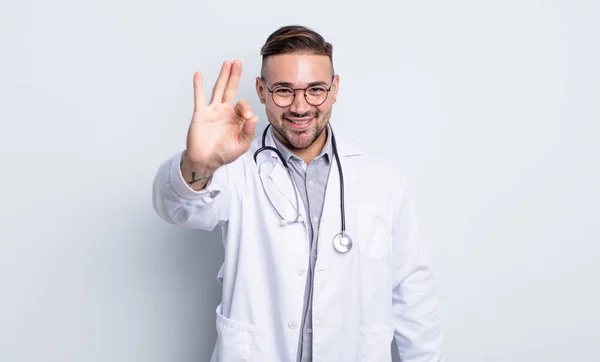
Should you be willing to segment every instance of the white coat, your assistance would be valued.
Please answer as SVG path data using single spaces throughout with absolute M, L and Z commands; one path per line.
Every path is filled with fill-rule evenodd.
M 340 254 L 332 247 L 332 239 L 341 230 L 339 174 L 334 160 L 328 181 L 318 239 L 318 255 L 314 277 L 313 314 L 313 362 L 391 362 L 391 343 L 394 338 L 403 362 L 444 361 L 441 351 L 442 335 L 436 294 L 427 253 L 419 240 L 414 206 L 408 191 L 405 177 L 380 158 L 366 155 L 359 144 L 335 133 L 344 176 L 346 222 L 347 232 L 355 244 L 348 254 Z M 295 362 L 298 348 L 309 253 L 308 231 L 304 222 L 282 227 L 263 190 L 262 181 L 277 209 L 289 220 L 295 217 L 295 195 L 287 172 L 273 151 L 261 151 L 256 164 L 252 158 L 262 139 L 258 136 L 247 153 L 232 163 L 218 169 L 205 191 L 197 192 L 188 187 L 180 174 L 180 152 L 161 165 L 154 181 L 153 198 L 155 210 L 164 220 L 183 227 L 211 230 L 220 225 L 225 249 L 224 262 L 218 274 L 222 287 L 222 300 L 216 311 L 217 340 L 210 362 Z M 305 209 L 300 197 L 300 212 L 306 221 Z M 275 147 L 270 131 L 266 144 Z

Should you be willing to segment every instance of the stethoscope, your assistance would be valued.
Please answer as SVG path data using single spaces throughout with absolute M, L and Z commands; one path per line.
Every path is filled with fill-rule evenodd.
M 290 168 L 281 153 L 277 148 L 270 146 L 266 146 L 266 138 L 270 123 L 265 129 L 262 136 L 262 146 L 254 154 L 254 161 L 257 162 L 257 157 L 260 152 L 267 150 L 275 152 L 287 171 L 290 180 L 294 188 L 296 204 L 295 208 L 296 212 L 296 217 L 292 220 L 286 220 L 274 205 L 265 188 L 264 183 L 261 179 L 262 186 L 268 201 L 280 220 L 280 225 L 284 226 L 299 222 L 303 222 L 304 220 L 300 213 L 299 193 L 294 183 Z M 341 253 L 346 253 L 352 249 L 352 239 L 346 234 L 345 215 L 344 187 L 343 174 L 333 131 L 331 131 L 332 149 L 337 163 L 340 183 L 341 226 L 341 232 L 335 235 L 333 239 L 333 245 L 335 250 Z

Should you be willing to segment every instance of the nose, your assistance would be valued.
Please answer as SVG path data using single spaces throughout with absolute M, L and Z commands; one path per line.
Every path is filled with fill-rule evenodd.
M 304 91 L 299 89 L 300 90 L 296 90 L 295 98 L 293 102 L 290 107 L 290 111 L 295 112 L 293 113 L 303 114 L 309 111 L 312 106 L 308 104 L 305 98 Z

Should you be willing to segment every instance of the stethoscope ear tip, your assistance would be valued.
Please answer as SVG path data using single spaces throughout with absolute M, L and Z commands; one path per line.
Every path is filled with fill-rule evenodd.
M 284 219 L 280 219 L 280 225 L 283 226 L 290 225 L 288 224 L 293 223 Z M 304 222 L 305 220 L 303 216 L 301 214 L 300 217 L 299 215 L 295 221 L 292 222 Z

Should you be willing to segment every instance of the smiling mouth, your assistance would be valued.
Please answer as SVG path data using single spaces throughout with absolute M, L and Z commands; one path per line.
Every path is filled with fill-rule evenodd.
M 292 113 L 293 114 L 288 114 L 283 116 L 285 119 L 291 122 L 300 124 L 309 122 L 317 117 L 317 115 L 308 113 L 303 115 L 294 114 Z
M 296 120 L 287 118 L 285 119 L 292 123 L 295 124 L 299 125 L 303 125 L 308 123 L 315 117 L 310 117 L 312 118 L 304 119 L 296 119 Z

